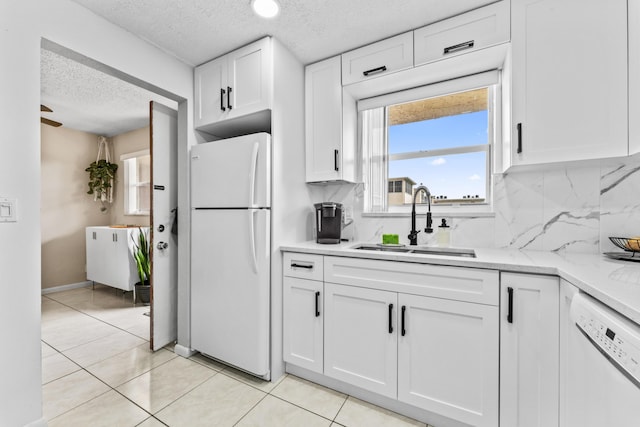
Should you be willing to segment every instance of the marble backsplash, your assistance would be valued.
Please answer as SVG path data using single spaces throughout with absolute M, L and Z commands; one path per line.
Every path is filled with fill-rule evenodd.
M 556 166 L 548 170 L 522 171 L 494 175 L 493 216 L 447 216 L 446 212 L 432 214 L 436 226 L 444 216 L 451 227 L 451 245 L 461 247 L 515 248 L 523 249 L 568 252 L 596 253 L 614 250 L 614 245 L 609 241 L 608 236 L 634 237 L 640 235 L 640 157 L 636 156 L 615 161 L 609 160 L 596 163 Z M 343 230 L 343 237 L 361 241 L 380 242 L 382 233 L 394 233 L 400 235 L 401 242 L 408 243 L 407 235 L 410 229 L 410 216 L 380 217 L 362 216 L 363 200 L 362 184 L 309 185 L 310 196 L 313 202 L 336 201 L 353 210 L 354 222 Z M 435 234 L 420 232 L 418 244 L 436 244 Z M 418 215 L 418 228 L 424 228 L 425 215 Z

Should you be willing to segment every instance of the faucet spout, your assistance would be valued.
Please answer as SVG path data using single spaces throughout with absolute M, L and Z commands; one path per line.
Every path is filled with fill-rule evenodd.
M 417 245 L 417 236 L 420 230 L 416 230 L 416 211 L 415 206 L 418 193 L 424 192 L 427 198 L 428 204 L 428 210 L 426 220 L 426 228 L 424 229 L 425 233 L 432 233 L 433 231 L 432 225 L 431 202 L 431 194 L 428 188 L 423 185 L 419 185 L 416 189 L 414 193 L 413 198 L 411 216 L 411 229 L 410 233 L 408 237 L 410 241 L 410 245 Z

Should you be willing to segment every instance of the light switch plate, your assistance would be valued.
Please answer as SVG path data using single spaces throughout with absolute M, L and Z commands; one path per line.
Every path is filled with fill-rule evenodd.
M 8 198 L 0 197 L 0 222 L 17 222 L 17 200 Z

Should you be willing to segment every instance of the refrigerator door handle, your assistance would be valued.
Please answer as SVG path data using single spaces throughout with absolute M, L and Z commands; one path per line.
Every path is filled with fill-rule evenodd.
M 249 207 L 255 207 L 256 202 L 255 197 L 255 184 L 256 174 L 258 159 L 258 155 L 259 145 L 257 141 L 254 145 L 250 161 L 251 161 L 250 168 L 250 175 L 249 180 L 250 178 L 249 191 L 250 191 L 249 198 L 250 196 L 249 203 Z
M 250 246 L 251 256 L 253 263 L 253 270 L 257 275 L 258 270 L 256 250 L 257 250 L 255 242 L 255 216 L 258 212 L 254 209 L 249 216 L 249 224 L 250 230 L 249 228 Z

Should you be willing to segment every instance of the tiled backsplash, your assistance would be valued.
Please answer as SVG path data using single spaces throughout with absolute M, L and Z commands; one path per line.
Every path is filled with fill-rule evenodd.
M 447 218 L 451 228 L 451 245 L 462 247 L 520 248 L 535 250 L 595 253 L 613 250 L 615 246 L 609 241 L 608 236 L 640 237 L 640 156 L 614 161 L 605 161 L 587 165 L 573 164 L 542 171 L 521 171 L 494 176 L 494 216 L 462 217 Z M 344 184 L 331 184 L 324 186 L 309 186 L 312 201 L 338 201 L 353 209 L 355 222 L 344 229 L 344 236 L 363 241 L 380 242 L 382 233 L 394 233 L 400 235 L 401 242 L 408 243 L 407 236 L 410 229 L 410 219 L 406 217 L 362 217 L 362 185 Z M 430 235 L 420 232 L 418 244 L 436 244 L 435 233 Z M 418 227 L 424 228 L 424 214 L 418 217 Z M 439 224 L 442 215 L 434 213 L 434 225 Z

